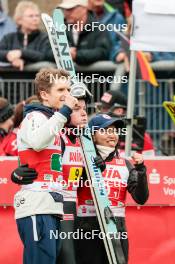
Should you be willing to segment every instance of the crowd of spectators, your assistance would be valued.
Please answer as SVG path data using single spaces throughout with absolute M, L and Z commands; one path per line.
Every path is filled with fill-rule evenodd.
M 62 9 L 64 13 L 66 25 L 71 24 L 72 26 L 68 27 L 67 34 L 73 60 L 80 65 L 87 65 L 99 61 L 110 60 L 116 63 L 119 63 L 128 60 L 128 55 L 122 45 L 121 41 L 112 27 L 118 30 L 124 34 L 128 34 L 128 30 L 131 16 L 131 1 L 117 0 L 110 0 L 106 1 L 102 0 L 72 0 L 74 1 L 63 0 L 57 7 Z M 14 13 L 13 20 L 0 8 L 0 62 L 7 63 L 11 66 L 20 70 L 23 70 L 26 64 L 44 61 L 49 61 L 54 62 L 54 59 L 48 38 L 47 33 L 40 30 L 41 20 L 40 16 L 41 12 L 37 4 L 31 1 L 20 1 L 15 8 Z M 158 52 L 150 53 L 146 52 L 146 54 L 148 61 L 173 60 L 175 59 L 175 54 Z M 111 25 L 104 30 L 104 27 L 92 27 L 97 23 L 105 25 Z
M 0 97 L 0 156 L 18 156 L 17 143 L 17 133 L 20 125 L 23 119 L 23 110 L 25 105 L 38 102 L 38 99 L 36 95 L 33 95 L 25 100 L 20 102 L 14 107 L 9 103 L 7 99 Z

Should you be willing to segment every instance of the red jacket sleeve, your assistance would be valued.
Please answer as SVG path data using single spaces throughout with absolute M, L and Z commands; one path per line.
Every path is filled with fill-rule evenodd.
M 18 156 L 17 141 L 16 137 L 16 133 L 12 132 L 6 136 L 3 140 L 0 146 L 0 156 Z

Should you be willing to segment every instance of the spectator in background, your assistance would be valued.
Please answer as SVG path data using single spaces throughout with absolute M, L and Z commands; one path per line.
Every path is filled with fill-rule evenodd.
M 101 112 L 107 112 L 111 115 L 117 117 L 124 117 L 126 116 L 127 108 L 127 99 L 125 95 L 121 91 L 117 90 L 111 90 L 109 91 L 104 93 L 102 97 L 101 98 Z M 150 136 L 146 131 L 144 134 L 143 142 L 143 146 L 142 153 L 144 156 L 154 156 L 155 154 L 155 152 L 153 142 Z M 132 145 L 135 146 L 134 142 L 132 142 Z M 123 145 L 122 142 L 120 142 L 121 146 Z
M 1 5 L 0 3 L 0 41 L 4 36 L 5 35 L 12 32 L 16 32 L 16 26 L 12 19 L 4 12 L 3 11 Z
M 95 13 L 96 17 L 100 23 L 107 25 L 111 24 L 111 29 L 112 27 L 120 31 L 127 31 L 127 26 L 126 22 L 124 18 L 117 10 L 110 12 L 108 10 L 105 5 L 105 1 L 103 0 L 89 0 L 89 9 L 93 11 Z M 114 30 L 110 30 L 109 32 L 110 34 L 112 45 L 110 53 L 110 60 L 111 60 L 118 63 L 123 62 L 125 62 L 127 72 L 128 70 L 129 72 L 129 64 L 127 55 L 121 45 L 121 42 L 119 38 Z
M 22 101 L 17 104 L 14 111 L 14 115 L 13 122 L 14 122 L 13 129 L 3 140 L 0 146 L 0 156 L 18 156 L 17 141 L 17 133 L 19 129 L 19 127 L 23 119 L 23 113 L 24 105 L 39 102 L 36 95 L 29 97 L 26 101 Z
M 164 61 L 166 61 L 175 60 L 175 52 L 144 52 L 144 53 L 146 57 L 149 62 Z
M 13 114 L 14 114 L 12 106 L 8 103 L 7 99 L 0 97 L 0 146 L 3 140 L 8 134 L 10 130 L 13 126 Z
M 20 69 L 18 70 L 23 70 L 25 64 L 37 62 L 46 60 L 46 54 L 50 48 L 50 44 L 46 33 L 39 30 L 40 20 L 40 11 L 37 5 L 30 1 L 20 1 L 15 9 L 14 18 L 18 27 L 18 31 L 15 33 L 11 33 L 7 35 L 1 40 L 0 45 L 0 62 L 8 62 L 14 67 Z
M 63 9 L 67 25 L 68 24 L 73 24 L 72 30 L 67 30 L 67 35 L 69 43 L 71 55 L 74 62 L 81 65 L 87 65 L 99 61 L 104 60 L 108 60 L 110 51 L 111 45 L 108 35 L 106 31 L 100 31 L 98 27 L 93 28 L 93 23 L 96 21 L 92 12 L 88 11 L 88 1 L 84 0 L 75 0 L 71 1 L 67 0 L 63 0 L 58 6 L 58 7 Z M 77 27 L 75 26 L 77 23 Z
M 127 19 L 131 16 L 132 2 L 131 0 L 106 0 L 108 1 L 104 1 L 106 2 L 106 7 L 109 3 L 109 8 L 111 7 L 117 10 Z

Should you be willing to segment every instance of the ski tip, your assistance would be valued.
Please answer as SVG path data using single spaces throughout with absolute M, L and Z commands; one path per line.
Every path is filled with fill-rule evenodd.
M 48 16 L 46 13 L 41 13 L 41 18 Z
M 48 14 L 44 13 L 41 13 L 41 17 L 42 21 L 49 20 L 51 20 L 51 18 Z
M 62 10 L 58 7 L 57 8 L 53 10 L 53 16 L 57 16 L 65 18 L 64 17 L 64 15 Z

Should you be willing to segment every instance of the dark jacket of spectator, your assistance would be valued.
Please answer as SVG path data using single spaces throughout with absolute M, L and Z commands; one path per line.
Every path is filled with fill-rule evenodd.
M 111 42 L 110 42 L 108 33 L 105 31 L 100 31 L 96 26 L 93 31 L 90 31 L 84 30 L 80 33 L 77 45 L 74 43 L 72 31 L 67 31 L 67 35 L 70 47 L 76 47 L 77 49 L 77 56 L 75 60 L 76 63 L 82 65 L 86 65 L 102 60 L 108 60 L 109 58 L 109 54 L 111 47 Z M 91 25 L 96 21 L 93 14 L 89 11 L 88 14 L 87 24 L 91 24 L 87 28 L 91 29 Z
M 0 41 L 4 36 L 5 35 L 12 32 L 16 32 L 16 26 L 12 19 L 4 13 L 5 12 L 0 11 Z
M 12 50 L 20 49 L 22 52 L 22 59 L 26 62 L 24 63 L 29 63 L 43 61 L 46 59 L 46 54 L 48 50 L 48 49 L 52 49 L 50 47 L 49 39 L 48 41 L 47 33 L 37 30 L 28 35 L 27 46 L 24 46 L 24 34 L 18 29 L 19 30 L 15 33 L 11 33 L 5 36 L 4 37 L 0 42 L 0 61 L 4 62 L 8 62 L 6 57 L 8 52 Z
M 99 22 L 104 24 L 106 25 L 110 24 L 114 26 L 114 28 L 118 30 L 123 27 L 122 26 L 122 25 L 126 25 L 126 22 L 124 18 L 117 10 L 112 12 L 109 12 L 104 6 L 104 12 L 100 18 L 99 17 Z M 121 52 L 124 52 L 123 48 L 122 48 L 120 39 L 119 38 L 116 33 L 117 32 L 111 31 L 109 31 L 110 36 L 111 38 L 112 46 L 110 50 L 110 60 L 114 61 L 116 60 L 116 56 Z

